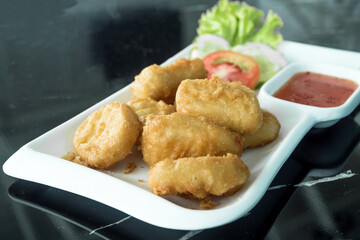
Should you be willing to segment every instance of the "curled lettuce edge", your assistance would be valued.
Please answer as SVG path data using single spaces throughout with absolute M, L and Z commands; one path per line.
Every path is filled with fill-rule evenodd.
M 276 49 L 283 40 L 283 38 L 279 30 L 283 26 L 283 22 L 281 18 L 270 9 L 264 19 L 264 12 L 261 10 L 249 5 L 245 2 L 241 2 L 225 0 L 220 0 L 217 4 L 202 14 L 199 20 L 199 26 L 197 30 L 198 37 L 205 34 L 212 34 L 220 36 L 227 40 L 232 46 L 240 44 L 244 44 L 247 42 L 258 42 L 266 44 Z

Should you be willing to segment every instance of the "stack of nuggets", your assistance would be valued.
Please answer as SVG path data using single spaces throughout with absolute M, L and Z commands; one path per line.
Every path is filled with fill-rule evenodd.
M 141 137 L 143 125 L 144 125 L 148 116 L 169 114 L 175 112 L 175 108 L 172 104 L 168 104 L 163 101 L 172 101 L 175 97 L 176 91 L 182 80 L 186 78 L 192 78 L 205 77 L 207 74 L 204 65 L 200 59 L 191 60 L 179 59 L 169 66 L 163 67 L 156 65 L 152 65 L 146 68 L 136 77 L 132 86 L 132 90 L 137 98 L 127 104 L 118 102 L 109 103 L 93 113 L 80 125 L 76 131 L 73 139 L 73 143 L 75 151 L 84 165 L 99 169 L 108 169 L 131 153 L 132 148 L 139 140 L 139 136 Z
M 153 65 L 146 68 L 136 77 L 131 88 L 136 99 L 126 104 L 112 103 L 102 108 L 121 105 L 131 115 L 131 119 L 122 117 L 122 125 L 114 114 L 109 116 L 105 125 L 114 127 L 105 128 L 109 137 L 100 134 L 104 121 L 93 120 L 97 115 L 106 113 L 101 109 L 91 115 L 79 128 L 74 138 L 74 146 L 81 159 L 93 167 L 105 169 L 126 157 L 131 151 L 132 146 L 137 142 L 142 152 L 144 160 L 150 167 L 148 178 L 148 185 L 157 195 L 178 195 L 199 199 L 203 199 L 211 195 L 219 196 L 233 194 L 245 184 L 250 174 L 249 169 L 240 158 L 244 149 L 263 145 L 275 139 L 280 129 L 280 125 L 275 116 L 261 109 L 258 101 L 253 91 L 237 82 L 225 82 L 218 78 L 206 79 L 207 73 L 201 59 L 188 60 L 180 59 L 165 67 Z M 120 133 L 126 129 L 132 129 L 124 134 Z M 97 126 L 84 127 L 90 124 Z M 126 147 L 120 146 L 125 143 Z M 109 131 L 113 128 L 114 132 Z

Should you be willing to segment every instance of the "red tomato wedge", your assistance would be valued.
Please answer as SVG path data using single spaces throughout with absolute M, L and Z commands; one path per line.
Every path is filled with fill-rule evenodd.
M 240 81 L 244 85 L 248 86 L 249 88 L 254 89 L 259 79 L 260 73 L 260 69 L 258 64 L 255 59 L 247 55 L 241 53 L 228 50 L 220 50 L 212 53 L 206 56 L 203 60 L 205 67 L 209 73 L 208 76 L 209 80 L 213 75 L 216 75 L 224 81 L 230 81 L 228 82 L 236 81 Z

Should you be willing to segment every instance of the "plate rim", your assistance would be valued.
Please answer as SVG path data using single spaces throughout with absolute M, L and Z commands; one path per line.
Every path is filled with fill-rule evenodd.
M 41 135 L 23 146 L 12 155 L 3 165 L 3 171 L 10 176 L 42 184 L 61 189 L 76 194 L 81 195 L 107 205 L 115 208 L 145 222 L 161 227 L 182 230 L 195 230 L 216 227 L 233 221 L 243 216 L 255 206 L 265 193 L 275 176 L 287 158 L 276 167 L 274 176 L 264 176 L 271 179 L 260 187 L 263 194 L 257 194 L 255 201 L 249 201 L 252 203 L 247 206 L 242 208 L 240 214 L 231 207 L 224 207 L 217 209 L 207 210 L 187 209 L 170 202 L 150 192 L 147 193 L 148 199 L 147 203 L 143 204 L 132 199 L 125 200 L 118 194 L 114 194 L 118 202 L 113 199 L 105 199 L 97 194 L 92 193 L 86 188 L 82 189 L 75 186 L 66 185 L 65 187 L 56 182 L 43 180 L 44 176 L 32 174 L 32 172 L 24 173 L 27 171 L 16 166 L 22 164 L 29 167 L 29 161 L 24 161 L 25 157 L 34 155 L 38 155 L 35 162 L 40 169 L 43 167 L 49 167 L 45 159 L 50 156 L 52 159 L 56 157 L 33 150 L 32 144 L 45 135 L 58 130 L 71 124 L 75 119 L 82 118 L 116 97 L 120 94 L 128 92 L 131 85 L 131 83 L 76 115 L 63 123 Z M 53 165 L 50 172 L 55 175 L 61 168 L 69 172 L 66 173 L 80 173 L 80 175 L 89 174 L 92 176 L 94 181 L 103 180 L 105 174 L 106 181 L 110 187 L 115 187 L 120 184 L 122 188 L 131 191 L 134 185 L 103 173 L 93 169 L 85 168 L 77 164 L 57 158 L 52 160 L 57 163 L 61 160 L 61 164 L 57 164 L 55 169 Z M 360 53 L 344 50 L 330 48 L 289 41 L 285 41 L 281 47 L 283 49 L 294 47 L 297 48 L 302 47 L 324 51 L 331 51 L 335 54 L 355 54 L 360 60 Z M 183 57 L 191 48 L 191 44 L 179 52 L 165 61 L 162 65 L 168 64 L 180 57 Z M 173 211 L 170 217 L 166 214 L 160 214 L 156 207 L 148 208 L 148 204 L 158 205 L 157 201 L 161 202 L 162 211 L 167 213 L 169 209 Z M 135 202 L 138 203 L 138 209 L 134 211 L 129 206 Z M 134 196 L 138 196 L 138 189 L 143 194 L 144 190 L 139 188 L 135 191 Z M 180 224 L 178 220 L 180 218 L 187 219 Z M 138 213 L 142 211 L 149 211 L 146 215 Z M 249 195 L 244 194 L 246 202 Z M 165 221 L 158 218 L 163 218 L 167 215 Z M 97 189 L 101 190 L 101 186 L 97 186 Z M 290 156 L 291 152 L 286 154 Z M 96 185 L 93 181 L 91 182 Z

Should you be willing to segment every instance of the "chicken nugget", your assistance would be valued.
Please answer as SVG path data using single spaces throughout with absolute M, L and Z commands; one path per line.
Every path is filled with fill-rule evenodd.
M 210 155 L 213 156 L 221 156 L 230 153 L 241 155 L 242 151 L 242 138 L 236 133 L 229 130 L 225 127 L 212 123 L 203 118 L 198 117 L 182 113 L 174 113 L 170 115 L 149 116 L 144 127 L 141 140 L 141 148 L 144 160 L 150 167 L 157 162 L 161 161 L 167 158 L 171 159 L 175 159 L 183 157 L 193 157 Z
M 84 161 L 91 166 L 100 169 L 106 169 L 113 165 L 124 158 L 131 153 L 131 150 L 136 141 L 141 130 L 142 125 L 137 116 L 129 106 L 123 103 L 117 102 L 113 102 L 104 106 L 90 115 L 88 117 L 77 129 L 74 136 L 73 143 L 76 152 L 80 157 Z
M 181 83 L 176 94 L 176 102 L 175 102 L 177 111 L 203 117 L 216 123 L 223 125 L 240 134 L 247 134 L 256 132 L 260 127 L 262 123 L 262 112 L 257 98 L 254 91 L 243 85 L 239 82 L 228 82 L 222 81 L 219 77 L 215 76 L 211 79 L 198 79 L 190 81 L 186 80 Z
M 249 177 L 250 173 L 249 169 L 237 155 L 229 154 L 225 156 L 209 156 L 182 158 L 175 160 L 169 159 L 156 163 L 150 170 L 148 176 L 148 184 L 155 194 L 160 195 L 178 195 L 202 199 L 211 194 L 217 196 L 226 195 L 230 195 L 234 193 L 238 190 L 245 184 Z
M 265 110 L 262 110 L 263 114 L 263 122 L 259 130 L 252 134 L 244 135 L 243 149 L 256 147 L 265 145 L 266 144 L 271 142 L 277 138 L 280 128 L 280 124 L 278 120 L 274 115 L 269 112 Z
M 205 78 L 207 75 L 207 71 L 201 59 L 197 58 L 198 59 L 188 60 L 183 58 L 177 60 L 171 64 L 167 66 L 160 66 L 155 64 L 147 67 L 142 70 L 140 74 L 136 76 L 134 81 L 132 84 L 131 89 L 133 93 L 136 98 L 151 98 L 155 100 L 162 100 L 168 103 L 174 103 L 176 91 L 178 87 L 182 80 L 187 79 Z
M 130 101 L 128 104 L 136 113 L 138 116 L 140 121 L 144 124 L 145 124 L 146 118 L 150 115 L 165 115 L 170 114 L 176 111 L 174 106 L 170 104 L 167 104 L 161 100 L 160 101 L 156 101 L 152 99 L 148 98 L 146 99 L 138 99 Z

